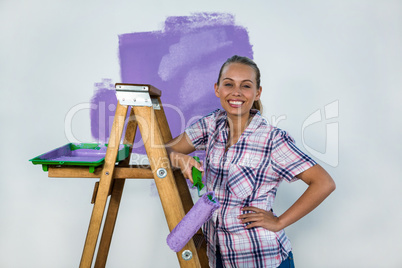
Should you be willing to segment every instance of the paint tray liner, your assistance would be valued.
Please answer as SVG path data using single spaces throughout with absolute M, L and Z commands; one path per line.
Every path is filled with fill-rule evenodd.
M 86 143 L 70 143 L 55 149 L 29 160 L 34 164 L 41 164 L 44 171 L 48 171 L 48 166 L 51 165 L 61 166 L 65 165 L 84 166 L 89 166 L 89 171 L 93 173 L 96 167 L 102 165 L 104 161 L 108 144 Z M 116 163 L 125 159 L 129 156 L 129 145 L 120 144 L 117 156 Z

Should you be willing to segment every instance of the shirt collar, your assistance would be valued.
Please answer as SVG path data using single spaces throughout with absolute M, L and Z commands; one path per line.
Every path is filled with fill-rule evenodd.
M 262 125 L 267 123 L 266 122 L 265 119 L 264 119 L 259 111 L 255 109 L 251 109 L 250 112 L 251 117 L 252 115 L 252 119 L 251 121 L 243 133 L 242 136 L 247 136 L 252 133 Z
M 250 115 L 252 116 L 252 120 L 242 134 L 240 138 L 241 139 L 248 136 L 249 135 L 254 132 L 262 125 L 266 124 L 266 120 L 263 118 L 259 110 L 253 109 L 250 110 Z M 221 119 L 225 119 L 223 124 L 219 124 L 220 126 L 220 134 L 227 134 L 223 136 L 227 137 L 228 125 L 227 119 L 227 115 L 226 111 L 222 110 L 221 111 L 221 116 L 220 114 Z

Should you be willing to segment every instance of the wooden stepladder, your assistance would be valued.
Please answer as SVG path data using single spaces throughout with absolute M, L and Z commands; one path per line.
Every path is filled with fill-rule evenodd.
M 186 182 L 180 170 L 172 170 L 164 144 L 172 139 L 171 134 L 160 99 L 161 91 L 151 85 L 137 84 L 116 84 L 116 93 L 118 100 L 114 120 L 103 167 L 97 168 L 93 174 L 83 167 L 49 167 L 49 177 L 72 177 L 101 178 L 95 185 L 93 200 L 94 205 L 79 268 L 90 268 L 92 264 L 107 202 L 110 194 L 110 200 L 94 267 L 105 267 L 123 190 L 126 179 L 154 179 L 170 232 L 177 225 L 193 205 L 192 199 Z M 130 105 L 130 116 L 127 123 L 123 144 L 133 145 L 136 131 L 138 125 L 142 137 L 147 155 L 150 163 L 150 167 L 142 167 L 130 166 L 128 159 L 116 165 L 115 162 L 127 117 Z M 208 260 L 206 255 L 205 242 L 199 243 L 203 240 L 201 229 L 177 255 L 181 267 L 208 267 Z M 165 239 L 160 243 L 166 243 Z

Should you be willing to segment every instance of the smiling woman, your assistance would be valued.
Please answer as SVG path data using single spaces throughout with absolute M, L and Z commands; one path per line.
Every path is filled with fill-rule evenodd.
M 269 124 L 255 107 L 261 96 L 260 75 L 257 65 L 250 58 L 233 56 L 223 64 L 215 88 L 215 94 L 219 98 L 223 110 L 217 110 L 202 118 L 186 129 L 183 133 L 166 145 L 172 165 L 181 169 L 185 177 L 192 180 L 191 168 L 194 167 L 205 172 L 207 191 L 213 191 L 221 207 L 215 211 L 211 219 L 204 224 L 203 229 L 208 245 L 207 252 L 211 267 L 286 267 L 294 267 L 291 244 L 283 229 L 297 221 L 319 205 L 335 188 L 334 182 L 327 172 L 314 161 L 295 146 L 294 141 L 286 132 Z M 299 178 L 309 186 L 304 194 L 286 211 L 278 217 L 273 212 L 273 206 L 279 184 L 284 180 L 290 182 L 296 181 Z M 205 169 L 191 157 L 186 155 L 196 150 L 206 150 Z
M 256 103 L 260 103 L 260 99 L 262 88 L 260 85 L 260 73 L 256 64 L 248 58 L 235 55 L 226 61 L 221 68 L 217 83 L 215 85 L 215 94 L 220 100 L 221 105 L 227 113 L 229 121 L 231 125 L 230 129 L 231 131 L 230 139 L 227 145 L 229 147 L 236 143 L 241 134 L 249 124 L 250 120 L 250 111 Z M 258 106 L 262 108 L 262 104 Z

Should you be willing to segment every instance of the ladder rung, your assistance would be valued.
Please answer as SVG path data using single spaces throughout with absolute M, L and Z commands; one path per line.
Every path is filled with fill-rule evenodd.
M 102 170 L 102 167 L 97 167 L 93 173 L 89 173 L 88 167 L 59 167 L 49 166 L 48 177 L 59 178 L 100 178 Z M 114 172 L 113 179 L 154 179 L 152 172 L 150 168 L 121 167 L 115 167 Z

